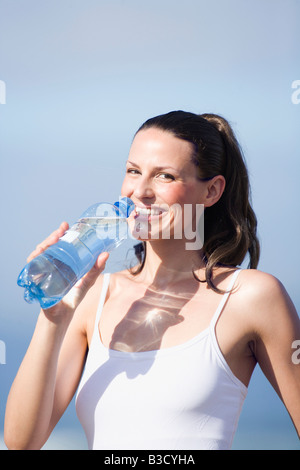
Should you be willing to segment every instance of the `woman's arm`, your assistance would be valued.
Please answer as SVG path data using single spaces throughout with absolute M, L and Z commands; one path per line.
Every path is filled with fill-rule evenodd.
M 86 319 L 85 312 L 95 298 L 95 289 L 90 289 L 104 268 L 108 256 L 107 253 L 100 255 L 95 266 L 67 295 L 64 299 L 55 306 L 40 312 L 34 333 L 31 342 L 9 393 L 6 410 L 4 436 L 6 444 L 9 449 L 40 449 L 48 438 L 55 425 L 67 407 L 78 385 L 84 364 L 87 347 L 87 342 L 85 325 Z M 55 243 L 64 231 L 64 226 L 50 236 L 38 249 L 39 253 L 47 248 L 50 244 Z
M 300 364 L 292 358 L 294 352 L 293 345 L 295 341 L 300 340 L 300 321 L 294 306 L 285 289 L 281 283 L 274 277 L 260 272 L 256 278 L 260 285 L 256 287 L 260 294 L 253 297 L 256 298 L 256 305 L 252 305 L 253 310 L 252 313 L 255 320 L 255 327 L 256 337 L 254 351 L 257 360 L 263 372 L 283 402 L 290 415 L 299 436 L 300 436 Z
M 50 422 L 53 410 L 57 368 L 58 360 L 61 348 L 70 320 L 70 314 L 63 311 L 60 319 L 48 318 L 42 310 L 39 316 L 33 337 L 10 391 L 7 403 L 5 420 L 4 437 L 8 449 L 40 449 L 49 436 Z M 84 344 L 82 339 L 79 344 L 77 355 L 77 367 L 73 370 L 75 379 L 79 372 L 80 357 L 84 354 Z

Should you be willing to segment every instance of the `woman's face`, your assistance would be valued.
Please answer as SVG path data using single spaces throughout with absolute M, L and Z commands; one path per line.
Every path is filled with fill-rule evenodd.
M 206 184 L 197 179 L 197 170 L 191 159 L 193 148 L 192 144 L 176 137 L 172 134 L 155 128 L 150 128 L 138 132 L 131 146 L 126 167 L 126 173 L 121 190 L 122 196 L 126 196 L 132 199 L 136 206 L 134 213 L 135 226 L 138 230 L 137 238 L 143 239 L 160 237 L 163 227 L 167 231 L 169 226 L 171 233 L 174 233 L 174 225 L 182 222 L 183 215 L 184 205 L 188 205 L 192 210 L 191 215 L 195 217 L 195 206 L 203 203 L 206 188 Z

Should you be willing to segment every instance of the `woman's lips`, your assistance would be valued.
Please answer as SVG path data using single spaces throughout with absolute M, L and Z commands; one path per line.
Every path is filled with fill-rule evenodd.
M 149 220 L 149 219 L 154 217 L 158 217 L 169 211 L 164 207 L 156 206 L 144 207 L 136 206 L 135 209 L 135 214 L 134 218 Z
M 164 238 L 169 239 L 170 237 L 170 225 L 173 219 L 173 215 L 172 206 L 165 205 L 159 204 L 161 205 L 142 206 L 136 205 L 134 210 L 131 215 L 130 226 L 131 233 L 134 238 L 142 240 L 155 240 Z

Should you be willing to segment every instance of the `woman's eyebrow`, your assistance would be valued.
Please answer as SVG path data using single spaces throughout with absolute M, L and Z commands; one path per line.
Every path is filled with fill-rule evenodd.
M 174 171 L 178 172 L 178 169 L 175 168 L 171 166 L 167 165 L 165 166 L 158 166 L 154 167 L 154 170 L 159 171 L 168 169 L 172 169 Z M 130 164 L 138 168 L 140 168 L 140 166 L 136 163 L 129 160 L 127 160 L 126 164 Z
M 127 160 L 126 163 L 126 165 L 129 164 L 133 165 L 137 167 L 139 167 L 139 165 L 134 162 L 130 161 L 131 160 Z

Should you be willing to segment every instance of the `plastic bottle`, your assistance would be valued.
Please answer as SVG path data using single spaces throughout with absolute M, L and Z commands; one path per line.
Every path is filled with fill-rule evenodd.
M 93 267 L 99 254 L 104 251 L 109 252 L 118 246 L 127 236 L 128 230 L 127 219 L 134 207 L 134 203 L 128 198 L 121 198 L 115 204 L 103 203 L 96 204 L 87 209 L 80 218 L 57 242 L 27 264 L 21 272 L 17 280 L 18 285 L 25 288 L 24 298 L 29 304 L 37 300 L 44 309 L 51 307 L 60 301 L 81 277 Z

